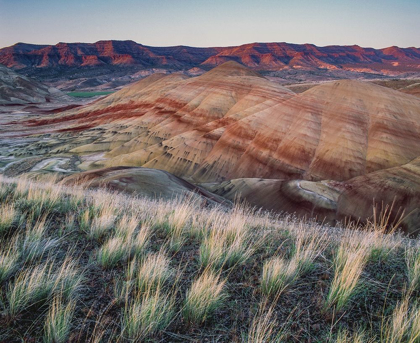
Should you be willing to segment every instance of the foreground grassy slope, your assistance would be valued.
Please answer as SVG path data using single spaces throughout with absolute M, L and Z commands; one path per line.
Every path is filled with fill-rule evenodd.
M 187 199 L 169 202 L 135 198 L 105 192 L 63 187 L 53 182 L 37 184 L 24 179 L 16 180 L 2 178 L 0 189 L 0 342 L 136 342 L 145 341 L 202 342 L 420 342 L 420 249 L 419 240 L 409 240 L 397 234 L 385 235 L 386 215 L 365 227 L 363 231 L 346 228 L 330 228 L 311 222 L 300 221 L 291 216 L 277 217 L 238 206 L 233 209 L 208 208 Z

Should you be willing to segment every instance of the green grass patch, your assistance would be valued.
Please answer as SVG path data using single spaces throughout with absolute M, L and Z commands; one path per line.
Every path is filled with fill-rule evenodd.
M 67 95 L 78 98 L 88 98 L 97 96 L 101 96 L 108 95 L 113 93 L 115 92 L 109 91 L 104 91 L 100 92 L 70 92 L 66 93 Z

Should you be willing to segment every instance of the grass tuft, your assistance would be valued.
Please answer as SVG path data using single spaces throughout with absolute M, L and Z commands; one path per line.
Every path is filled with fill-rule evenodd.
M 324 311 L 335 307 L 336 311 L 341 311 L 348 303 L 354 295 L 364 268 L 369 256 L 370 248 L 365 245 L 349 246 L 344 240 L 339 247 L 334 260 L 334 278 L 331 285 L 324 304 Z
M 47 315 L 44 326 L 44 334 L 43 341 L 46 343 L 63 343 L 67 342 L 71 331 L 72 320 L 76 306 L 76 302 L 71 301 L 64 305 L 62 300 L 59 296 L 55 296 L 53 300 Z
M 374 341 L 366 339 L 365 335 L 363 332 L 357 331 L 355 333 L 351 334 L 346 330 L 340 330 L 337 335 L 335 342 L 336 343 L 369 343 Z
M 45 238 L 47 227 L 45 215 L 35 223 L 31 228 L 29 223 L 28 226 L 30 227 L 26 230 L 22 246 L 22 255 L 25 261 L 27 262 L 36 260 L 42 257 L 45 253 L 54 248 L 58 245 L 59 241 L 58 239 L 50 238 Z
M 170 261 L 166 255 L 162 252 L 157 253 L 148 255 L 144 261 L 140 265 L 137 270 L 136 284 L 137 288 L 140 292 L 146 292 L 160 287 L 172 277 L 173 273 L 169 266 Z
M 39 305 L 48 300 L 54 290 L 55 282 L 54 276 L 52 271 L 53 267 L 51 264 L 44 264 L 33 268 L 24 270 L 19 273 L 14 281 L 9 283 L 9 287 L 6 293 L 6 297 L 8 302 L 8 307 L 7 312 L 12 318 L 22 311 L 35 304 Z
M 2 234 L 8 231 L 17 217 L 17 212 L 14 205 L 12 204 L 4 203 L 0 205 L 0 234 Z
M 264 295 L 269 296 L 274 296 L 278 297 L 282 292 L 299 278 L 311 271 L 314 267 L 314 261 L 325 248 L 326 243 L 326 239 L 324 235 L 315 235 L 309 238 L 306 237 L 304 233 L 298 233 L 293 250 L 293 255 L 290 260 L 279 257 L 274 257 L 266 262 L 264 264 L 261 279 L 261 290 Z
M 105 207 L 104 205 L 98 215 L 94 217 L 87 231 L 88 237 L 93 240 L 100 241 L 108 234 L 114 224 L 116 217 L 114 213 L 114 209 L 111 207 Z
M 122 238 L 115 237 L 108 240 L 99 250 L 97 254 L 97 262 L 104 268 L 110 268 L 115 267 L 119 263 L 126 261 L 130 258 L 131 252 L 130 246 L 127 246 Z
M 279 324 L 276 318 L 274 308 L 272 307 L 265 311 L 263 310 L 265 306 L 262 308 L 260 308 L 258 312 L 254 317 L 249 327 L 246 338 L 242 341 L 245 343 L 261 343 L 272 342 L 279 343 L 285 341 L 285 335 L 282 331 L 278 332 Z
M 381 334 L 381 342 L 388 343 L 416 343 L 420 342 L 420 308 L 419 304 L 415 302 L 412 305 L 409 298 L 405 297 L 402 301 L 397 304 L 390 319 L 384 323 Z
M 11 276 L 18 268 L 20 256 L 20 253 L 17 247 L 16 239 L 7 244 L 0 240 L 0 285 Z
M 122 337 L 135 341 L 140 341 L 145 338 L 152 336 L 158 332 L 166 329 L 174 318 L 175 312 L 174 302 L 168 294 L 163 295 L 159 288 L 154 292 L 149 292 L 143 295 L 137 295 L 134 300 L 126 302 L 122 315 Z
M 199 259 L 201 267 L 211 267 L 217 269 L 224 267 L 231 267 L 245 263 L 253 254 L 257 245 L 261 244 L 261 239 L 255 240 L 245 222 L 244 215 L 235 212 L 233 216 L 229 221 L 225 222 L 222 218 L 216 218 L 215 222 L 209 232 L 204 238 L 199 251 Z
M 413 247 L 406 249 L 406 260 L 408 275 L 409 290 L 411 292 L 420 291 L 420 249 Z
M 215 274 L 209 270 L 202 272 L 204 273 L 193 282 L 190 288 L 187 292 L 185 302 L 183 309 L 183 316 L 186 321 L 191 323 L 198 324 L 205 322 L 216 310 L 222 307 L 226 296 L 224 289 L 226 281 L 220 281 L 220 276 Z

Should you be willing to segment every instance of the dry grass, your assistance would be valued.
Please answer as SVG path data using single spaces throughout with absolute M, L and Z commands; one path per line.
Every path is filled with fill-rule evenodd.
M 30 306 L 37 304 L 39 305 L 43 302 L 47 301 L 52 294 L 56 281 L 54 277 L 53 268 L 53 264 L 45 264 L 21 271 L 16 277 L 14 281 L 9 283 L 8 289 L 6 293 L 6 296 L 8 304 L 7 313 L 12 317 L 14 317 L 21 312 Z
M 138 293 L 134 299 L 126 302 L 122 316 L 122 337 L 127 338 L 130 340 L 140 341 L 157 333 L 158 332 L 166 329 L 173 319 L 175 314 L 174 301 L 169 294 L 163 294 L 160 288 L 158 288 L 153 292 L 148 292 L 145 294 Z
M 24 258 L 27 262 L 36 260 L 40 258 L 49 251 L 58 245 L 59 241 L 58 239 L 53 239 L 46 237 L 46 233 L 48 225 L 46 221 L 46 216 L 43 216 L 35 222 L 35 223 L 32 227 L 30 223 L 26 224 L 28 228 L 25 233 L 23 240 L 22 249 L 21 253 Z
M 279 343 L 285 341 L 286 338 L 284 333 L 280 329 L 279 333 L 279 324 L 276 318 L 275 312 L 272 306 L 266 310 L 267 305 L 263 304 L 257 313 L 254 317 L 251 323 L 245 339 L 243 339 L 243 342 L 250 343 L 259 343 L 274 342 Z
M 97 262 L 104 268 L 109 268 L 113 267 L 119 263 L 123 262 L 128 260 L 131 254 L 131 250 L 130 246 L 127 246 L 122 238 L 117 237 L 113 237 L 106 242 L 99 250 L 97 254 Z
M 80 230 L 85 231 L 83 232 L 88 232 L 89 228 L 90 230 L 91 222 L 91 212 L 89 208 L 81 212 L 79 216 L 79 226 Z
M 289 261 L 281 257 L 274 257 L 264 263 L 261 279 L 261 290 L 264 295 L 277 297 L 288 287 L 293 284 L 296 280 L 312 270 L 314 266 L 314 261 L 322 252 L 327 244 L 327 240 L 324 234 L 318 235 L 314 235 L 311 237 L 306 237 L 303 231 L 299 231 L 295 239 L 293 255 Z
M 15 220 L 17 215 L 17 212 L 13 203 L 10 204 L 4 203 L 0 205 L 0 234 L 4 234 L 3 233 L 8 231 Z
M 116 266 L 117 264 L 125 262 L 134 256 L 141 256 L 146 250 L 150 237 L 151 232 L 148 226 L 142 226 L 138 232 L 135 232 L 138 221 L 131 219 L 128 223 L 123 217 L 123 223 L 128 230 L 124 230 L 121 222 L 120 222 L 116 231 L 115 236 L 113 236 L 106 241 L 98 251 L 96 259 L 99 264 L 104 268 L 111 268 Z
M 135 232 L 138 227 L 140 222 L 140 218 L 136 215 L 132 215 L 124 214 L 118 222 L 115 228 L 115 232 L 116 236 L 129 240 L 134 236 Z
M 416 247 L 411 247 L 406 250 L 406 261 L 408 273 L 408 287 L 410 292 L 420 291 L 420 249 Z
M 299 266 L 296 260 L 293 259 L 289 261 L 283 259 L 278 257 L 275 257 L 268 261 L 264 264 L 263 269 L 261 280 L 261 289 L 262 293 L 268 296 L 277 296 L 281 294 L 285 289 L 293 283 L 298 276 L 299 270 Z
M 199 253 L 200 263 L 202 267 L 211 267 L 215 269 L 226 267 L 231 267 L 242 264 L 251 257 L 257 247 L 262 244 L 263 238 L 254 236 L 250 230 L 247 221 L 248 215 L 244 212 L 236 208 L 233 213 L 232 217 L 226 218 L 220 216 L 215 218 L 213 223 L 203 235 L 204 236 Z
M 351 334 L 346 330 L 340 330 L 336 338 L 335 343 L 369 343 L 369 342 L 373 343 L 373 340 L 369 339 L 366 339 L 365 334 L 362 332 L 356 332 L 352 334 Z
M 45 320 L 44 329 L 44 334 L 43 341 L 46 343 L 63 343 L 67 342 L 70 334 L 71 326 L 74 313 L 76 307 L 76 303 L 72 301 L 69 302 L 64 306 L 63 301 L 59 296 L 55 296 L 53 300 Z
M 215 274 L 209 270 L 205 270 L 192 284 L 186 295 L 185 304 L 183 308 L 183 317 L 188 322 L 199 324 L 205 322 L 208 318 L 212 316 L 215 311 L 222 307 L 226 294 L 224 293 L 225 281 L 220 279 L 220 276 Z
M 136 235 L 129 237 L 127 237 L 128 244 L 131 246 L 132 251 L 133 255 L 137 256 L 141 256 L 145 252 L 150 241 L 151 235 L 152 233 L 150 227 L 146 225 L 142 225 L 140 229 Z M 129 238 L 131 238 L 131 241 L 128 239 Z
M 399 303 L 397 305 L 391 317 L 384 325 L 381 337 L 381 342 L 388 343 L 416 343 L 420 342 L 420 308 L 419 304 L 410 300 L 408 296 Z
M 410 239 L 398 234 L 385 234 L 386 227 L 393 226 L 383 215 L 359 231 L 353 225 L 332 228 L 313 221 L 302 221 L 290 215 L 275 215 L 238 205 L 232 209 L 200 207 L 190 199 L 177 199 L 169 201 L 136 198 L 108 192 L 63 187 L 53 179 L 39 184 L 26 179 L 14 180 L 0 177 L 1 218 L 0 255 L 0 341 L 10 342 L 31 341 L 62 342 L 190 341 L 299 342 L 369 342 L 373 339 L 385 342 L 418 342 L 420 315 L 418 304 L 419 286 L 419 239 Z
M 150 290 L 155 289 L 166 283 L 173 275 L 173 273 L 169 266 L 170 262 L 169 258 L 162 252 L 157 253 L 148 255 L 144 261 L 136 268 L 134 267 L 132 267 L 133 273 L 137 273 L 135 283 L 137 287 L 140 292 L 145 292 Z M 134 272 L 134 268 L 137 270 Z
M 0 285 L 12 275 L 18 268 L 19 261 L 20 257 L 20 252 L 18 248 L 18 242 L 17 244 L 18 239 L 15 238 L 9 242 L 0 241 Z
M 85 279 L 84 272 L 79 268 L 79 264 L 76 258 L 69 255 L 64 260 L 55 273 L 55 280 L 54 289 L 59 290 L 62 297 L 66 300 L 74 299 L 78 297 L 84 286 L 83 285 Z
M 339 247 L 336 255 L 334 259 L 334 277 L 325 301 L 324 309 L 326 310 L 334 307 L 336 311 L 341 311 L 348 303 L 354 294 L 359 283 L 360 278 L 369 256 L 370 249 L 364 245 L 352 246 L 344 241 Z
M 92 221 L 87 230 L 87 234 L 89 238 L 94 240 L 101 241 L 110 231 L 114 224 L 116 219 L 115 210 L 112 206 L 107 206 L 103 202 L 100 207 L 99 214 L 95 216 Z

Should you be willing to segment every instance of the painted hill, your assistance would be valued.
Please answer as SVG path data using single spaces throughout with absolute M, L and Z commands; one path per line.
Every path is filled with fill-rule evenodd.
M 340 69 L 358 72 L 370 72 L 386 74 L 395 74 L 416 71 L 420 71 L 420 48 L 407 48 L 391 47 L 383 49 L 363 48 L 356 45 L 352 46 L 331 46 L 321 47 L 311 44 L 267 43 L 254 43 L 231 47 L 198 48 L 185 46 L 163 47 L 155 47 L 147 46 L 131 41 L 110 41 L 91 43 L 59 43 L 55 45 L 38 45 L 19 43 L 12 46 L 0 49 L 0 64 L 19 69 L 30 68 L 82 67 L 119 66 L 131 66 L 135 65 L 144 68 L 168 68 L 174 70 L 186 70 L 196 67 L 214 67 L 228 61 L 235 61 L 253 69 L 268 71 L 274 71 L 289 68 L 307 70 L 323 69 L 334 70 Z
M 14 104 L 41 103 L 62 100 L 67 98 L 65 94 L 54 88 L 45 85 L 37 81 L 17 73 L 10 69 L 0 65 L 0 105 Z
M 339 81 L 318 86 L 297 95 L 234 62 L 229 62 L 199 77 L 191 78 L 175 74 L 167 76 L 156 74 L 93 104 L 53 120 L 58 123 L 65 121 L 67 128 L 103 126 L 104 132 L 91 143 L 72 148 L 71 152 L 79 153 L 106 152 L 107 161 L 98 163 L 104 166 L 130 165 L 163 169 L 183 177 L 188 177 L 198 182 L 210 182 L 234 179 L 239 177 L 320 180 L 328 179 L 342 181 L 371 172 L 404 164 L 420 155 L 420 127 L 419 122 L 420 100 L 412 96 L 373 84 L 356 81 Z M 48 120 L 37 125 L 49 123 Z
M 25 122 L 39 133 L 62 132 L 49 153 L 88 156 L 79 167 L 89 170 L 110 167 L 128 166 L 161 169 L 195 183 L 204 183 L 209 190 L 229 198 L 240 193 L 257 205 L 272 209 L 325 217 L 331 220 L 339 219 L 346 215 L 365 217 L 374 199 L 390 204 L 397 196 L 398 206 L 403 203 L 410 212 L 419 204 L 403 202 L 409 191 L 420 195 L 417 172 L 409 175 L 420 152 L 420 98 L 367 82 L 345 80 L 319 85 L 297 95 L 238 63 L 230 61 L 198 77 L 190 78 L 182 74 L 155 74 L 94 103 L 56 115 Z M 412 232 L 416 229 L 410 223 L 408 231 Z M 410 193 L 409 198 L 418 199 Z

